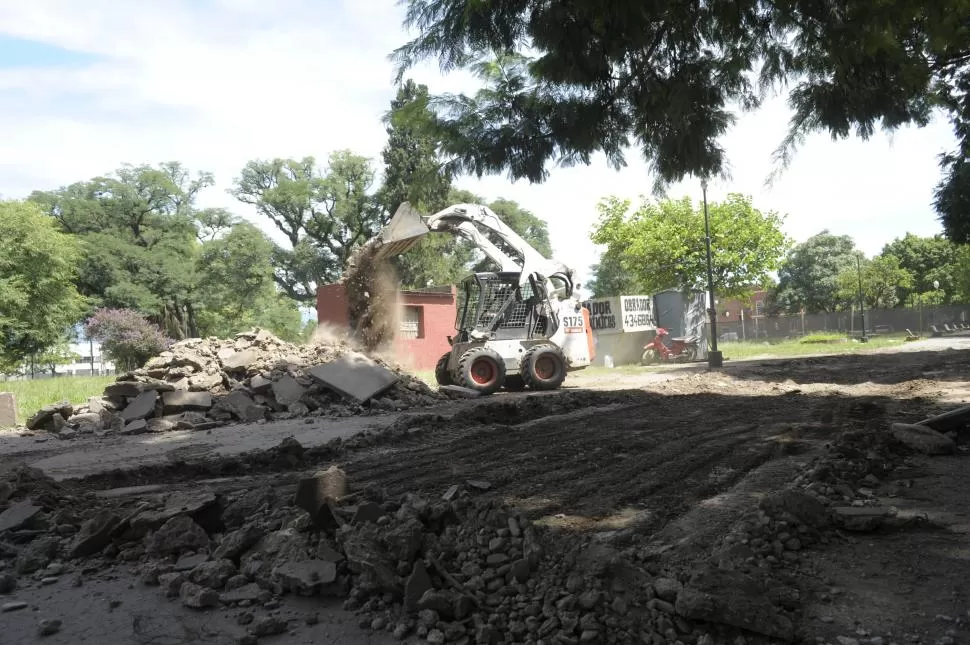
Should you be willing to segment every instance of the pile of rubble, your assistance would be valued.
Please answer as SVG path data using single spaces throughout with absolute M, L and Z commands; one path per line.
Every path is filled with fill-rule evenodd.
M 65 401 L 43 408 L 28 420 L 27 429 L 55 431 L 65 438 L 76 434 L 113 432 L 131 434 L 179 429 L 201 430 L 232 422 L 252 422 L 310 416 L 348 416 L 434 405 L 442 396 L 416 378 L 356 352 L 346 343 L 329 341 L 299 346 L 282 341 L 266 331 L 258 329 L 237 335 L 233 340 L 189 339 L 177 343 L 157 357 L 150 359 L 142 368 L 121 376 L 105 389 L 103 396 L 91 398 L 87 404 L 76 407 Z

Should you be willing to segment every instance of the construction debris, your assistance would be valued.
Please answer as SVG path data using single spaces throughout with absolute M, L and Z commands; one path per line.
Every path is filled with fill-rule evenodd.
M 29 429 L 56 432 L 65 438 L 83 434 L 136 434 L 180 429 L 202 430 L 233 422 L 247 423 L 310 416 L 341 417 L 434 405 L 447 395 L 436 393 L 422 381 L 357 352 L 346 342 L 323 341 L 305 346 L 283 342 L 266 331 L 257 329 L 237 335 L 233 340 L 191 339 L 176 343 L 171 349 L 148 361 L 142 368 L 121 376 L 105 389 L 103 397 L 92 397 L 86 405 L 74 406 L 66 401 L 43 407 L 26 422 Z
M 398 329 L 399 315 L 398 295 L 400 284 L 393 267 L 389 261 L 376 257 L 381 237 L 375 237 L 359 247 L 348 260 L 341 282 L 345 286 L 351 327 L 356 337 L 367 351 L 374 351 L 385 347 L 392 342 Z

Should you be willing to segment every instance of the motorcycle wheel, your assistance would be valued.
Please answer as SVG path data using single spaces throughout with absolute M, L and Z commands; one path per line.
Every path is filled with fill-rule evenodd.
M 659 359 L 657 352 L 651 348 L 644 351 L 641 357 L 641 365 L 645 366 L 652 365 L 657 363 Z
M 697 347 L 689 346 L 685 348 L 683 354 L 685 362 L 693 362 L 697 360 Z

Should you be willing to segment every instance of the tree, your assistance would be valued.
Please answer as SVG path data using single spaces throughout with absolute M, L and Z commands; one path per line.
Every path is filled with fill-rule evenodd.
M 956 150 L 940 158 L 944 174 L 934 202 L 951 240 L 970 242 L 970 96 L 970 4 L 956 0 L 943 0 L 931 4 L 910 0 L 876 3 L 853 0 L 812 1 L 714 0 L 702 3 L 659 0 L 649 3 L 604 3 L 593 0 L 482 2 L 471 0 L 407 0 L 405 27 L 418 35 L 394 52 L 399 78 L 420 61 L 436 58 L 443 70 L 470 69 L 484 78 L 485 88 L 474 96 L 444 96 L 436 104 L 445 149 L 463 169 L 478 173 L 508 171 L 511 177 L 542 181 L 550 163 L 588 163 L 595 152 L 603 152 L 614 167 L 624 165 L 624 149 L 636 146 L 652 165 L 661 183 L 675 182 L 687 176 L 710 177 L 725 172 L 729 164 L 719 140 L 734 121 L 733 108 L 755 109 L 768 89 L 786 88 L 794 112 L 788 133 L 776 154 L 783 167 L 807 133 L 824 130 L 836 138 L 871 136 L 877 127 L 890 131 L 907 124 L 925 126 L 937 110 L 949 116 L 959 143 Z
M 931 237 L 922 237 L 907 233 L 903 238 L 897 238 L 883 248 L 882 255 L 896 257 L 901 268 L 906 270 L 911 276 L 913 281 L 912 288 L 900 289 L 900 301 L 912 304 L 913 296 L 934 290 L 933 283 L 938 282 L 943 293 L 946 305 L 951 302 L 956 292 L 955 283 L 958 269 L 956 265 L 958 248 L 954 243 L 939 235 Z
M 600 218 L 591 236 L 594 243 L 606 245 L 608 253 L 635 277 L 636 283 L 649 293 L 674 288 L 689 292 L 704 292 L 707 288 L 705 226 L 702 208 L 694 206 L 690 198 L 643 203 L 635 212 L 630 213 L 630 202 L 611 197 L 599 202 Z M 776 268 L 790 241 L 780 229 L 784 218 L 773 212 L 763 213 L 754 208 L 750 198 L 737 194 L 729 194 L 725 202 L 708 204 L 713 254 L 714 288 L 721 297 L 745 297 L 754 286 L 762 284 Z
M 149 359 L 159 354 L 169 346 L 171 342 L 158 327 L 136 311 L 125 309 L 98 309 L 87 321 L 85 327 L 86 336 L 101 343 L 102 352 L 114 362 L 118 370 L 127 371 L 139 368 Z
M 41 353 L 56 345 L 82 316 L 86 304 L 74 285 L 75 270 L 80 254 L 76 238 L 59 231 L 55 222 L 45 216 L 35 204 L 19 201 L 0 201 L 0 319 L 0 362 L 6 365 L 22 363 L 29 356 Z
M 645 291 L 640 288 L 634 271 L 625 266 L 620 253 L 615 249 L 609 249 L 601 255 L 600 262 L 591 267 L 593 277 L 586 283 L 586 288 L 594 298 L 601 298 L 625 295 L 633 295 Z
M 112 175 L 77 183 L 51 192 L 34 192 L 29 200 L 42 206 L 64 231 L 79 237 L 82 248 L 77 281 L 79 291 L 99 307 L 130 308 L 143 312 L 177 339 L 196 335 L 196 304 L 193 300 L 195 256 L 198 247 L 195 200 L 200 191 L 213 183 L 212 174 L 204 172 L 193 175 L 177 161 L 152 166 L 123 166 Z M 211 228 L 217 222 L 210 211 L 204 224 Z
M 880 255 L 869 260 L 859 255 L 860 261 L 858 265 L 850 264 L 844 267 L 839 275 L 839 294 L 843 308 L 858 306 L 860 282 L 864 301 L 868 308 L 893 308 L 901 301 L 901 292 L 912 288 L 914 282 L 911 274 L 905 269 L 901 267 L 898 258 L 891 255 Z
M 230 192 L 240 201 L 255 207 L 258 212 L 269 219 L 288 238 L 291 249 L 277 247 L 274 254 L 277 282 L 288 295 L 298 301 L 310 303 L 314 299 L 317 285 L 335 282 L 341 274 L 346 262 L 356 247 L 376 235 L 388 219 L 369 192 L 375 179 L 375 172 L 369 160 L 345 149 L 331 154 L 326 169 L 318 169 L 315 158 L 258 160 L 248 162 Z
M 956 265 L 955 295 L 954 301 L 962 303 L 970 303 L 970 245 L 960 246 L 957 252 Z
M 521 207 L 517 202 L 499 197 L 487 206 L 510 228 L 542 255 L 547 258 L 551 258 L 552 250 L 547 223 L 533 213 Z M 474 272 L 496 270 L 493 262 L 487 256 L 483 258 L 473 266 Z M 489 239 L 501 250 L 514 258 L 514 253 L 505 241 L 494 235 L 488 235 Z M 480 197 L 478 203 L 485 203 Z
M 839 275 L 846 269 L 855 267 L 856 259 L 854 240 L 848 236 L 836 236 L 825 230 L 792 248 L 778 270 L 778 284 L 772 294 L 773 303 L 783 313 L 795 314 L 803 310 L 809 313 L 836 311 L 841 304 Z
M 50 371 L 52 377 L 57 376 L 56 369 L 59 365 L 70 364 L 80 360 L 81 356 L 77 353 L 71 350 L 68 337 L 63 337 L 58 342 L 39 353 L 30 357 L 30 361 L 33 365 L 40 366 Z
M 266 328 L 284 340 L 297 341 L 302 337 L 302 323 L 297 303 L 277 291 L 272 263 L 273 243 L 258 228 L 247 222 L 235 224 L 226 234 L 203 244 L 199 257 L 197 289 L 205 295 L 205 308 L 200 310 L 198 323 L 201 336 L 226 336 L 255 327 Z

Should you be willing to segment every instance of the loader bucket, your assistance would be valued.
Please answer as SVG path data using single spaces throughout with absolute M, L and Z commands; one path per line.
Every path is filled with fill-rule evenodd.
M 404 202 L 399 207 L 391 220 L 384 228 L 379 235 L 380 239 L 380 244 L 375 254 L 377 260 L 399 255 L 407 251 L 419 242 L 430 230 L 419 214 L 408 202 Z

